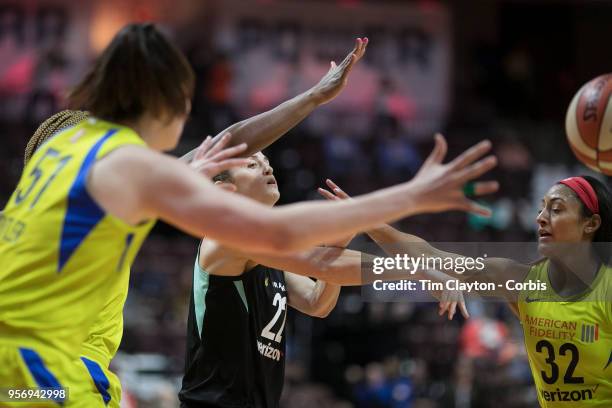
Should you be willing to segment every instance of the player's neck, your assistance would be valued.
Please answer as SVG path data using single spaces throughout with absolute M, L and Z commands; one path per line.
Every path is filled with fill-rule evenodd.
M 159 151 L 165 150 L 163 145 L 160 142 L 160 133 L 156 123 L 143 115 L 137 119 L 132 120 L 118 121 L 118 123 L 133 130 L 150 148 Z
M 559 293 L 563 295 L 570 295 L 582 292 L 589 287 L 596 277 L 599 267 L 599 263 L 591 247 L 579 245 L 580 249 L 570 251 L 566 256 L 550 260 L 549 277 L 554 289 Z

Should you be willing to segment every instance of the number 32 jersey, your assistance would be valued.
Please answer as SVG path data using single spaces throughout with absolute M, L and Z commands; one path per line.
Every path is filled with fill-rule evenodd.
M 95 162 L 116 149 L 129 145 L 145 146 L 143 140 L 129 128 L 91 118 L 56 134 L 38 149 L 24 170 L 23 175 L 0 217 L 0 344 L 38 349 L 71 357 L 78 357 L 91 325 L 108 297 L 110 288 L 127 272 L 140 246 L 154 222 L 148 222 L 132 226 L 109 214 L 99 207 L 87 191 L 86 184 L 89 171 Z
M 199 259 L 196 260 L 188 323 L 185 375 L 179 397 L 183 408 L 239 407 L 243 408 L 278 408 L 284 380 L 285 354 L 285 322 L 287 310 L 287 294 L 283 271 L 259 265 L 239 276 L 220 276 L 210 275 L 199 266 Z
M 546 282 L 546 290 L 522 292 L 518 303 L 529 361 L 536 386 L 540 405 L 545 408 L 570 407 L 612 407 L 612 268 L 602 266 L 589 291 L 569 302 L 559 298 L 551 287 L 548 277 L 548 261 L 544 261 L 532 267 L 527 280 Z

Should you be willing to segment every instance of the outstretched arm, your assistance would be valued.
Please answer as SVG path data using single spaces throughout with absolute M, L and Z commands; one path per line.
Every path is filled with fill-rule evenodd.
M 87 187 L 96 201 L 105 211 L 133 224 L 149 219 L 160 218 L 184 231 L 200 237 L 207 236 L 229 246 L 257 252 L 293 251 L 305 249 L 322 242 L 331 242 L 382 223 L 423 212 L 438 212 L 453 209 L 482 212 L 481 207 L 461 195 L 462 185 L 480 176 L 496 165 L 495 156 L 479 160 L 491 147 L 489 142 L 481 142 L 449 163 L 442 164 L 446 150 L 446 141 L 440 136 L 432 153 L 413 180 L 350 200 L 329 203 L 317 202 L 300 203 L 271 208 L 215 187 L 212 183 L 180 161 L 144 148 L 130 146 L 122 147 L 95 163 L 89 175 Z M 497 185 L 481 188 L 482 193 L 495 191 Z
M 217 143 L 224 133 L 232 133 L 231 146 L 246 143 L 248 147 L 241 155 L 248 156 L 269 146 L 307 117 L 316 108 L 334 99 L 344 88 L 347 82 L 349 74 L 355 63 L 364 55 L 368 42 L 367 38 L 357 38 L 355 46 L 352 50 L 338 66 L 333 61 L 329 70 L 323 78 L 314 86 L 305 92 L 285 102 L 273 109 L 232 125 L 213 138 L 212 143 Z M 196 150 L 196 148 L 182 157 L 182 161 L 191 162 Z
M 388 255 L 393 256 L 406 254 L 411 257 L 417 258 L 421 256 L 444 259 L 453 258 L 461 258 L 462 255 L 439 250 L 420 237 L 402 232 L 387 224 L 382 224 L 366 231 L 367 235 L 378 244 Z M 451 270 L 443 271 L 448 278 L 471 281 L 478 280 L 496 283 L 501 283 L 511 279 L 522 281 L 528 272 L 528 267 L 512 260 L 503 258 L 489 258 L 484 261 L 485 268 L 481 270 L 473 269 L 468 269 L 463 273 L 459 274 Z M 329 200 L 337 200 L 350 199 L 350 196 L 332 181 L 328 179 L 326 183 L 330 191 L 322 188 L 318 190 L 321 195 Z M 444 281 L 440 272 L 428 272 L 427 278 L 434 278 L 433 280 Z M 425 272 L 421 271 L 416 274 Z
M 371 255 L 338 247 L 317 247 L 304 251 L 287 254 L 254 254 L 226 247 L 214 241 L 206 239 L 201 243 L 199 261 L 202 268 L 212 275 L 237 276 L 243 273 L 249 264 L 259 264 L 286 271 L 285 276 L 287 287 L 289 304 L 304 313 L 316 317 L 326 317 L 335 306 L 342 286 L 356 286 L 371 283 L 376 279 L 390 281 L 403 279 L 416 280 L 419 275 L 411 275 L 403 271 L 388 270 L 386 273 L 375 278 L 373 274 L 362 274 L 362 262 L 371 264 L 373 259 Z M 454 316 L 457 304 L 465 317 L 469 316 L 465 307 L 462 296 L 445 291 L 440 299 L 440 315 L 448 311 L 449 320 Z M 425 275 L 433 280 L 438 279 L 434 274 L 427 271 Z M 316 278 L 316 282 L 309 278 Z M 441 274 L 444 280 L 446 275 Z

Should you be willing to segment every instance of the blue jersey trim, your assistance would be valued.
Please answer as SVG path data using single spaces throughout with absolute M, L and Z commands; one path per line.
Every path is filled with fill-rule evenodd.
M 84 160 L 68 195 L 68 204 L 62 230 L 60 245 L 60 253 L 58 267 L 58 274 L 62 270 L 66 263 L 78 247 L 87 236 L 104 216 L 104 212 L 87 192 L 86 185 L 87 176 L 91 167 L 95 162 L 97 154 L 102 146 L 119 129 L 111 129 L 97 141 L 87 154 Z
M 19 348 L 21 356 L 36 382 L 39 388 L 51 388 L 59 390 L 63 388 L 57 379 L 46 367 L 41 357 L 34 350 L 27 348 Z M 53 400 L 62 407 L 65 399 L 59 398 L 54 398 Z
M 134 233 L 129 233 L 126 237 L 126 239 L 125 246 L 117 266 L 117 271 L 120 271 L 123 267 L 125 260 L 127 254 L 131 245 L 132 241 L 134 237 Z
M 99 365 L 95 361 L 88 359 L 82 356 L 81 359 L 85 365 L 88 370 L 93 381 L 97 389 L 101 395 L 106 406 L 111 400 L 111 396 L 108 390 L 110 388 L 110 384 L 109 380 Z

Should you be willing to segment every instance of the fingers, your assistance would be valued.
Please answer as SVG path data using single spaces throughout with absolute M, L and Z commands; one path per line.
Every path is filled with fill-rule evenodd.
M 326 183 L 330 189 L 334 192 L 335 195 L 343 199 L 347 199 L 351 197 L 346 193 L 337 185 L 330 179 L 326 179 Z
M 227 133 L 223 134 L 219 141 L 215 144 L 210 149 L 208 153 L 205 157 L 211 157 L 215 155 L 225 147 L 229 141 L 231 137 L 231 135 L 228 131 Z M 212 139 L 211 142 L 212 144 Z
M 338 66 L 332 61 L 330 70 L 328 71 L 330 72 L 337 68 L 339 71 L 341 80 L 344 82 L 345 81 L 353 66 L 359 59 L 363 57 L 366 48 L 368 43 L 369 42 L 367 38 L 357 38 L 355 41 L 355 45 L 351 52 L 348 54 Z
M 241 143 L 240 145 L 234 146 L 223 150 L 208 159 L 214 162 L 217 162 L 227 158 L 236 156 L 244 152 L 247 148 L 247 143 Z
M 342 67 L 342 75 L 341 77 L 343 81 L 344 81 L 352 69 L 353 65 L 357 60 L 357 56 L 356 58 L 355 54 L 351 54 L 347 64 Z
M 365 54 L 369 40 L 366 36 L 363 40 L 363 44 L 361 49 L 357 55 L 358 60 L 359 59 Z
M 459 301 L 459 308 L 462 315 L 465 319 L 468 319 L 470 316 L 468 311 L 464 300 L 462 299 L 463 300 Z
M 473 146 L 464 152 L 448 164 L 453 168 L 456 169 L 461 169 L 481 157 L 491 149 L 492 145 L 489 140 L 484 140 Z
M 336 61 L 330 61 L 330 67 L 326 75 L 330 75 L 330 73 L 331 73 L 335 70 L 337 66 L 335 62 Z
M 363 39 L 359 37 L 355 39 L 355 45 L 350 54 L 348 55 L 355 55 L 359 53 L 363 46 L 364 41 L 363 40 Z
M 440 309 L 439 310 L 439 316 L 442 316 L 447 311 L 449 306 L 450 306 L 450 302 L 443 300 L 441 300 L 439 304 Z
M 457 302 L 458 301 L 453 301 L 451 304 L 450 309 L 448 315 L 448 320 L 452 320 L 456 312 Z
M 427 165 L 435 163 L 441 163 L 446 155 L 447 149 L 447 144 L 445 138 L 440 134 L 438 133 L 434 136 L 435 140 L 435 144 L 434 148 L 426 160 L 424 165 Z
M 473 201 L 467 200 L 467 204 L 461 207 L 464 211 L 479 215 L 485 217 L 490 217 L 492 214 L 492 210 L 484 206 Z
M 434 136 L 436 143 L 436 144 L 439 148 L 437 154 L 435 158 L 438 163 L 442 163 L 447 153 L 448 147 L 446 140 L 442 134 L 438 133 Z
M 204 157 L 210 148 L 212 139 L 211 136 L 207 136 L 201 144 L 197 149 L 192 161 L 195 161 Z
M 234 168 L 238 167 L 245 166 L 249 163 L 248 159 L 239 158 L 237 159 L 229 159 L 217 162 L 206 167 L 206 172 L 211 175 L 211 177 L 216 175 L 224 171 Z
M 449 297 L 448 291 L 444 290 L 441 295 L 440 300 L 439 306 L 440 308 L 439 312 L 439 316 L 441 316 L 447 311 L 449 306 L 450 306 L 450 302 L 448 300 L 448 295 Z
M 352 52 L 355 56 L 357 60 L 361 59 L 365 53 L 369 39 L 366 37 L 362 38 L 357 38 L 356 40 L 356 44 Z
M 494 156 L 489 156 L 477 162 L 470 165 L 455 173 L 454 177 L 458 183 L 463 184 L 479 177 L 493 168 L 497 165 L 497 158 Z
M 357 55 L 360 51 L 363 45 L 363 41 L 361 38 L 357 38 L 356 41 L 354 48 L 351 51 L 344 59 L 341 63 L 339 67 L 344 70 L 349 69 L 352 64 L 355 60 Z
M 320 195 L 329 200 L 339 200 L 340 198 L 336 196 L 327 190 L 322 188 L 318 188 L 318 190 L 317 190 Z

